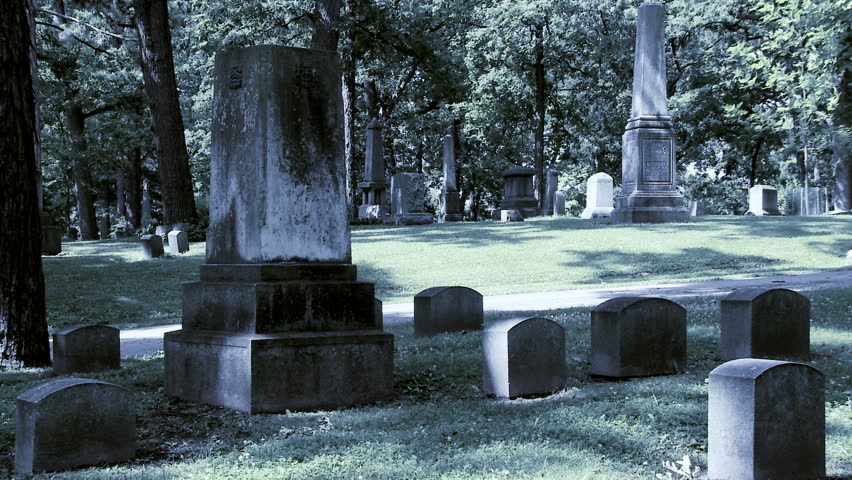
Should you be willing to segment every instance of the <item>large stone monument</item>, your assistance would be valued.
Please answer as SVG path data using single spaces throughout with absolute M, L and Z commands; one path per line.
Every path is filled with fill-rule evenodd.
M 511 211 L 516 210 L 524 218 L 539 216 L 538 202 L 535 197 L 533 191 L 533 178 L 536 172 L 534 168 L 518 167 L 513 167 L 501 173 L 504 178 L 504 197 L 500 204 L 501 220 L 505 221 L 510 220 L 509 216 L 513 215 Z
M 434 216 L 426 210 L 424 204 L 426 193 L 423 174 L 413 173 L 400 173 L 391 176 L 391 188 L 392 222 L 397 225 L 413 225 L 430 224 L 434 222 Z
M 709 373 L 708 432 L 708 478 L 712 480 L 815 480 L 825 478 L 825 379 L 821 372 L 810 366 L 798 363 L 749 358 L 727 362 Z
M 610 219 L 613 209 L 613 180 L 611 176 L 603 172 L 599 172 L 589 177 L 587 181 L 586 207 L 579 217 L 586 219 Z
M 351 242 L 347 219 L 339 65 L 336 53 L 276 46 L 257 46 L 223 51 L 216 55 L 215 71 L 210 188 L 210 226 L 208 231 L 206 264 L 201 266 L 201 281 L 184 283 L 182 329 L 164 335 L 166 393 L 186 400 L 218 405 L 252 413 L 341 407 L 385 399 L 393 394 L 393 336 L 383 332 L 374 301 L 374 284 L 356 281 L 356 267 L 351 264 Z
M 764 216 L 773 216 L 780 215 L 780 211 L 778 210 L 777 189 L 773 187 L 764 185 L 755 185 L 749 189 L 749 209 L 745 215 Z
M 383 153 L 383 142 L 382 137 L 383 123 L 377 119 L 372 119 L 367 128 L 367 138 L 365 168 L 365 181 L 358 184 L 358 188 L 362 190 L 362 203 L 359 207 L 358 218 L 384 218 L 389 212 L 387 211 L 389 202 L 386 196 L 386 190 L 389 186 L 386 180 Z
M 443 160 L 444 184 L 441 196 L 441 212 L 440 221 L 444 222 L 453 221 L 461 221 L 463 218 L 460 199 L 457 186 L 456 173 L 456 160 L 452 135 L 446 135 L 443 140 Z
M 676 188 L 676 156 L 675 137 L 667 107 L 665 52 L 665 9 L 661 3 L 645 3 L 638 8 L 631 119 L 627 125 L 622 144 L 622 192 L 616 199 L 616 205 L 611 217 L 612 222 L 616 224 L 686 222 L 689 217 L 683 197 Z

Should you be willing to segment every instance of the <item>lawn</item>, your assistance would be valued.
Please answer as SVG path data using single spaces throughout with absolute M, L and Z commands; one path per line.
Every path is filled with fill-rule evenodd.
M 699 217 L 687 224 L 643 225 L 608 225 L 572 218 L 538 218 L 519 223 L 482 222 L 410 227 L 363 226 L 353 228 L 352 241 L 353 261 L 359 268 L 359 279 L 376 283 L 377 297 L 387 303 L 406 302 L 423 289 L 440 285 L 465 285 L 488 295 L 646 283 L 801 273 L 849 268 L 844 255 L 852 246 L 852 216 L 808 217 L 717 217 Z M 204 260 L 204 243 L 193 243 L 189 254 L 144 262 L 138 240 L 63 243 L 63 253 L 56 257 L 44 257 L 49 322 L 52 329 L 79 323 L 106 323 L 121 327 L 147 326 L 180 322 L 181 282 L 198 280 L 198 267 Z
M 485 396 L 481 389 L 481 333 L 447 334 L 431 338 L 414 338 L 412 324 L 388 328 L 395 336 L 395 399 L 387 403 L 342 410 L 253 416 L 233 411 L 176 400 L 163 395 L 163 355 L 122 359 L 122 370 L 85 376 L 127 386 L 137 397 L 137 459 L 131 463 L 41 476 L 35 478 L 80 479 L 293 479 L 323 478 L 372 479 L 653 479 L 664 460 L 677 460 L 686 455 L 703 467 L 707 466 L 707 374 L 718 365 L 719 299 L 692 298 L 680 301 L 688 310 L 688 371 L 674 376 L 608 381 L 589 377 L 589 309 L 571 309 L 537 313 L 556 321 L 566 329 L 568 388 L 543 398 L 507 400 Z M 852 478 L 852 308 L 849 288 L 805 292 L 812 303 L 812 364 L 826 374 L 827 471 L 831 479 Z M 14 398 L 25 390 L 51 378 L 50 370 L 33 369 L 0 373 L 0 453 L 0 477 L 11 474 L 14 439 Z M 487 316 L 486 323 L 507 316 Z

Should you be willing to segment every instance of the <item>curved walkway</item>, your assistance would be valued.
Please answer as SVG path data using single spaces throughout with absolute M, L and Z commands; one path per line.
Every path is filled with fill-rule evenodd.
M 738 288 L 761 287 L 782 287 L 798 290 L 813 290 L 831 288 L 852 288 L 852 270 L 836 271 L 797 275 L 782 275 L 745 279 L 712 280 L 686 283 L 620 286 L 591 289 L 584 289 L 490 296 L 484 297 L 484 308 L 486 312 L 539 311 L 596 305 L 616 296 L 640 296 L 651 295 L 672 298 L 704 296 L 723 296 Z M 121 355 L 132 356 L 153 353 L 163 348 L 163 333 L 180 329 L 180 324 L 163 326 L 121 330 Z M 413 303 L 384 305 L 383 312 L 385 326 L 413 322 Z

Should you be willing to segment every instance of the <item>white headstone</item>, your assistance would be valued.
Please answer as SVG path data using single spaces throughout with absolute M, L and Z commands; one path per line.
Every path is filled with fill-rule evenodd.
M 580 216 L 586 219 L 610 217 L 613 207 L 613 178 L 606 173 L 600 172 L 591 176 L 587 182 L 587 202 L 586 207 Z

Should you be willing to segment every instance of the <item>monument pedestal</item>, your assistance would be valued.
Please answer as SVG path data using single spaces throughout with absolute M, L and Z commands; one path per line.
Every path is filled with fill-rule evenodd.
M 384 219 L 389 213 L 389 202 L 386 200 L 384 192 L 388 189 L 389 184 L 385 182 L 362 182 L 357 185 L 362 191 L 362 205 L 359 206 L 358 213 L 358 218 L 371 218 Z
M 201 265 L 201 281 L 184 283 L 182 329 L 164 335 L 166 393 L 186 400 L 202 402 L 253 413 L 267 413 L 294 410 L 337 408 L 387 399 L 393 394 L 393 335 L 382 332 L 382 319 L 375 311 L 374 284 L 356 281 L 356 268 L 352 265 L 315 264 L 256 264 L 252 265 Z
M 442 192 L 440 197 L 441 201 L 441 214 L 439 218 L 439 222 L 457 222 L 463 220 L 463 216 L 461 213 L 461 204 L 458 191 L 448 191 Z

